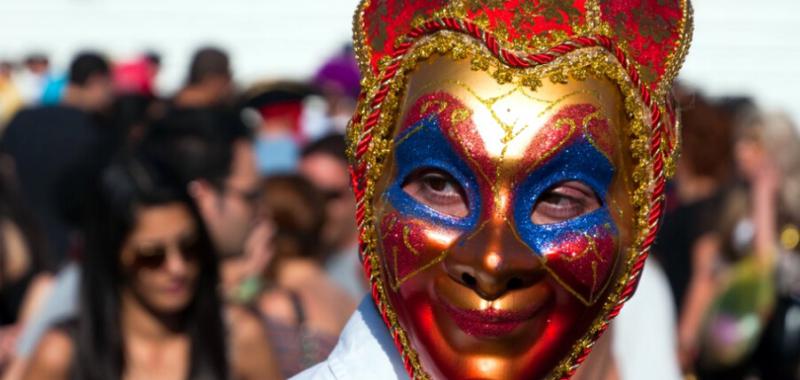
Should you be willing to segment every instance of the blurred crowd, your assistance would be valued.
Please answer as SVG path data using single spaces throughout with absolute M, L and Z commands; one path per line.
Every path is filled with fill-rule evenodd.
M 663 269 L 669 283 L 676 312 L 676 333 L 679 362 L 685 372 L 693 372 L 700 379 L 800 379 L 800 181 L 800 142 L 797 125 L 784 114 L 761 111 L 752 98 L 738 96 L 709 98 L 692 89 L 681 87 L 675 93 L 682 108 L 682 152 L 668 193 L 665 222 L 653 249 L 653 255 Z
M 208 46 L 195 52 L 183 87 L 173 94 L 160 94 L 156 85 L 161 59 L 150 51 L 131 61 L 113 62 L 97 52 L 79 52 L 63 74 L 50 69 L 46 55 L 33 54 L 19 64 L 0 62 L 0 379 L 33 379 L 192 378 L 285 379 L 326 358 L 358 301 L 368 292 L 358 258 L 354 200 L 351 194 L 343 134 L 360 90 L 358 69 L 349 46 L 321 64 L 313 76 L 303 81 L 278 80 L 238 86 L 225 50 Z M 656 360 L 673 360 L 683 375 L 701 379 L 800 379 L 800 141 L 796 124 L 781 114 L 764 113 L 747 97 L 709 98 L 696 89 L 681 86 L 676 93 L 682 108 L 682 154 L 668 192 L 666 219 L 644 276 L 663 280 L 665 292 L 652 292 L 644 279 L 631 310 L 642 309 L 641 318 L 624 311 L 614 329 L 614 354 L 635 357 L 636 338 L 647 348 L 648 328 L 656 328 L 675 349 Z
M 179 378 L 182 373 L 198 378 L 285 378 L 325 358 L 336 342 L 340 330 L 366 290 L 357 255 L 354 201 L 350 192 L 343 132 L 359 91 L 359 74 L 350 48 L 324 63 L 309 81 L 273 81 L 237 88 L 227 52 L 210 46 L 196 51 L 183 88 L 168 97 L 155 91 L 160 59 L 152 53 L 130 62 L 112 63 L 99 53 L 78 53 L 63 77 L 49 70 L 46 57 L 33 55 L 19 68 L 5 62 L 0 73 L 1 136 L 0 197 L 0 372 L 5 379 L 78 378 L 84 379 L 135 378 Z

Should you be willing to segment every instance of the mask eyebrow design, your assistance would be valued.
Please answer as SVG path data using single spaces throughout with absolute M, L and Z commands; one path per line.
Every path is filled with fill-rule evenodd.
M 404 214 L 413 216 L 462 230 L 470 228 L 477 219 L 481 204 L 478 191 L 478 184 L 473 169 L 467 165 L 466 160 L 457 153 L 454 145 L 445 135 L 445 129 L 440 127 L 443 122 L 438 114 L 431 114 L 422 118 L 415 118 L 416 123 L 410 126 L 401 137 L 401 141 L 396 142 L 396 148 L 394 152 L 394 161 L 396 168 L 395 176 L 386 189 L 384 195 L 394 208 Z M 442 214 L 412 197 L 402 188 L 407 177 L 417 170 L 429 168 L 442 170 L 452 177 L 462 188 L 466 196 L 468 214 L 464 217 L 458 217 Z
M 535 116 L 542 119 L 546 114 L 551 113 L 548 123 L 562 114 L 564 109 L 581 104 L 602 104 L 602 95 L 600 91 L 587 88 L 578 89 L 561 95 L 554 99 L 546 99 L 532 94 L 532 90 L 529 86 L 518 83 L 509 86 L 507 90 L 495 96 L 483 97 L 465 81 L 453 79 L 446 79 L 428 82 L 410 92 L 409 99 L 415 99 L 406 109 L 394 141 L 395 146 L 403 143 L 416 130 L 407 130 L 421 118 L 433 114 L 443 114 L 449 105 L 445 102 L 453 101 L 459 104 L 460 108 L 452 112 L 451 119 L 458 117 L 462 120 L 451 120 L 451 128 L 461 121 L 474 115 L 475 111 L 470 109 L 456 96 L 452 94 L 452 90 L 462 90 L 481 105 L 503 131 L 502 139 L 507 144 L 514 140 L 526 130 L 537 123 L 528 124 L 521 126 L 517 125 L 519 119 L 512 122 L 506 121 L 497 113 L 496 104 L 514 94 L 518 94 L 535 103 L 540 103 L 543 107 Z M 565 101 L 580 95 L 588 96 L 591 103 L 575 103 L 559 108 Z M 588 138 L 593 141 L 598 139 L 593 136 L 588 124 L 596 120 L 591 120 L 587 117 L 580 124 Z M 612 119 L 604 109 L 595 107 L 597 111 L 592 119 L 607 121 Z M 595 144 L 611 161 L 614 154 L 609 144 Z M 452 100 L 431 100 L 437 98 L 441 99 L 443 94 Z
M 537 117 L 543 117 L 565 101 L 573 97 L 581 95 L 586 95 L 596 103 L 602 103 L 603 96 L 597 91 L 586 88 L 572 91 L 562 95 L 554 99 L 548 99 L 532 94 L 533 90 L 527 85 L 516 83 L 506 91 L 497 95 L 484 98 L 464 80 L 445 79 L 443 80 L 429 82 L 416 89 L 413 94 L 409 94 L 409 99 L 415 99 L 411 106 L 407 108 L 411 109 L 421 99 L 432 94 L 446 92 L 447 86 L 456 89 L 461 89 L 465 91 L 476 100 L 490 109 L 495 103 L 516 93 L 520 94 L 529 100 L 546 106 L 538 113 Z M 498 124 L 503 124 L 499 119 Z

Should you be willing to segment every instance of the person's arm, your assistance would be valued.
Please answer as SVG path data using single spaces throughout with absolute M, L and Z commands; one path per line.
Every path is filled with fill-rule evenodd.
M 34 276 L 25 294 L 20 308 L 18 320 L 23 325 L 41 310 L 44 303 L 51 292 L 54 281 L 54 276 L 49 273 L 43 272 Z
M 718 257 L 720 247 L 718 238 L 714 235 L 709 234 L 701 237 L 696 241 L 691 252 L 692 262 L 692 272 L 678 326 L 678 341 L 679 359 L 684 371 L 690 370 L 689 366 L 694 360 L 697 348 L 698 336 L 705 314 L 714 298 L 717 286 L 715 281 L 714 270 Z
M 4 369 L 5 373 L 0 369 L 0 379 L 5 380 L 17 380 L 21 378 L 23 372 L 27 366 L 29 357 L 19 355 L 17 348 L 18 344 L 18 340 L 22 333 L 28 320 L 35 316 L 36 312 L 40 310 L 45 298 L 49 295 L 52 287 L 53 279 L 50 274 L 43 273 L 36 276 L 31 283 L 26 293 L 20 310 L 17 324 L 13 326 L 14 330 L 14 334 L 13 339 L 9 339 L 0 344 L 0 363 L 4 362 L 3 357 L 4 352 L 8 364 Z M 4 341 L 1 336 L 0 341 Z
M 236 307 L 230 307 L 227 312 L 230 329 L 231 366 L 236 379 L 249 380 L 273 380 L 282 378 L 277 360 L 262 321 L 256 316 L 244 309 Z
M 4 219 L 0 219 L 0 244 L 4 245 L 0 251 L 4 256 L 0 260 L 2 260 L 2 273 L 0 273 L 0 288 L 17 282 L 27 274 L 31 268 L 32 262 L 31 253 L 26 246 L 23 235 L 18 225 L 11 221 Z
M 777 257 L 777 198 L 781 180 L 779 170 L 770 160 L 766 160 L 752 180 L 751 189 L 751 210 L 754 227 L 754 252 L 758 261 L 764 269 L 772 270 Z
M 65 332 L 57 330 L 50 330 L 42 339 L 34 354 L 31 359 L 28 367 L 22 376 L 22 380 L 67 380 L 69 377 L 69 372 L 72 360 L 74 355 L 73 350 L 73 344 L 69 336 Z
M 40 339 L 57 321 L 68 319 L 77 314 L 78 293 L 80 273 L 80 269 L 77 264 L 71 263 L 59 271 L 50 287 L 44 296 L 41 306 L 30 314 L 26 316 L 24 325 L 16 344 L 16 358 L 26 359 L 30 357 L 37 346 Z

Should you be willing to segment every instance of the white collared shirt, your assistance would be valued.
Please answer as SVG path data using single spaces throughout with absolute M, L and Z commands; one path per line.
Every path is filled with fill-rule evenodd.
M 405 380 L 409 378 L 403 366 L 401 358 L 389 333 L 371 298 L 367 295 L 361 303 L 344 328 L 336 346 L 327 359 L 291 378 L 291 380 L 326 380 L 330 379 L 343 380 L 371 380 L 375 379 L 388 380 Z
M 656 378 L 665 380 L 680 378 L 675 352 L 674 323 L 668 286 L 657 265 L 649 260 L 636 294 L 615 320 L 613 329 L 614 339 L 613 347 L 622 379 Z M 371 380 L 375 379 L 388 380 L 408 379 L 399 354 L 389 333 L 371 298 L 366 296 L 346 325 L 336 346 L 326 361 L 318 364 L 295 376 L 290 380 Z

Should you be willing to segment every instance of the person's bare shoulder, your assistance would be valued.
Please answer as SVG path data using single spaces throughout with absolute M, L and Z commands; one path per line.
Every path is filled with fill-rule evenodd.
M 230 333 L 235 340 L 244 339 L 249 339 L 262 338 L 265 334 L 265 329 L 262 320 L 253 312 L 245 308 L 237 306 L 227 306 L 226 310 L 228 318 L 229 330 Z
M 277 379 L 281 377 L 278 364 L 271 344 L 262 320 L 248 309 L 236 306 L 227 306 L 226 311 L 231 349 L 233 370 L 240 379 Z
M 30 320 L 42 307 L 53 289 L 53 285 L 55 281 L 53 275 L 45 272 L 42 272 L 34 276 L 25 293 L 22 304 L 20 308 L 18 320 L 24 323 Z
M 54 380 L 63 379 L 67 379 L 69 371 L 74 355 L 74 346 L 71 338 L 66 332 L 56 329 L 51 329 L 41 339 L 30 361 L 30 364 L 22 380 L 49 379 Z
M 262 314 L 268 317 L 272 320 L 287 324 L 292 324 L 296 322 L 295 310 L 289 295 L 286 291 L 278 289 L 272 289 L 264 292 L 258 299 L 257 306 Z
M 326 276 L 324 279 L 324 288 L 318 290 L 316 293 L 323 297 L 318 298 L 321 303 L 326 305 L 326 314 L 330 315 L 327 319 L 331 319 L 336 323 L 337 327 L 336 331 L 340 331 L 344 326 L 357 307 L 357 302 L 351 297 L 352 296 L 330 278 Z

